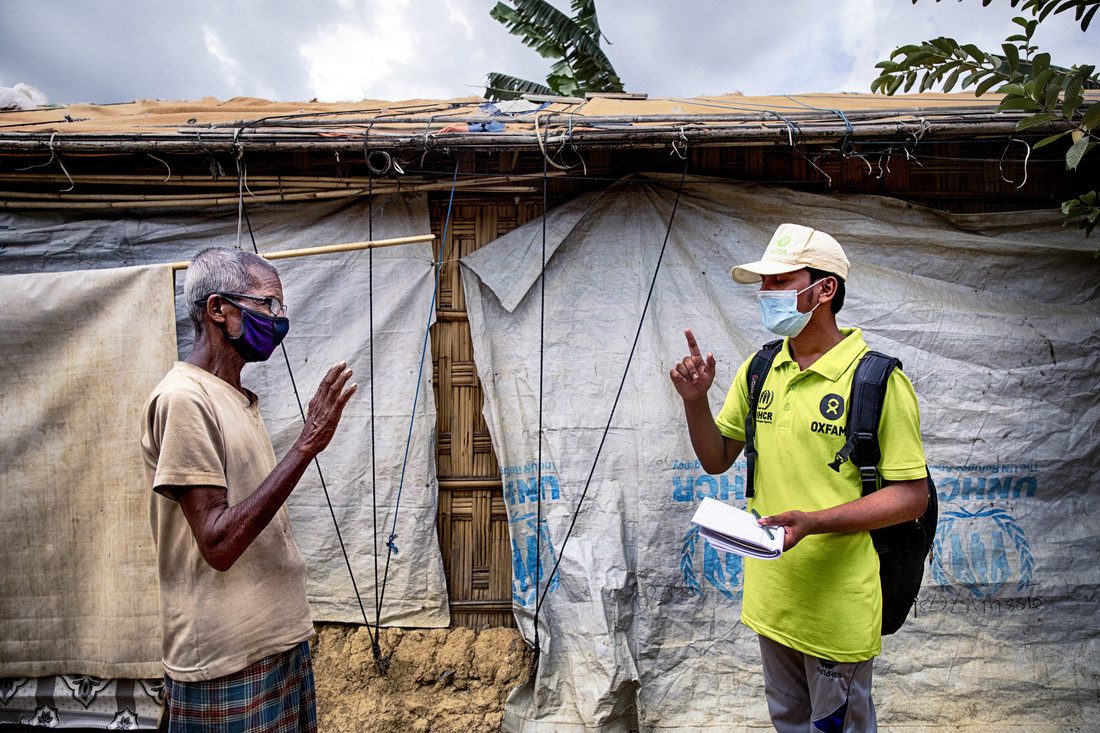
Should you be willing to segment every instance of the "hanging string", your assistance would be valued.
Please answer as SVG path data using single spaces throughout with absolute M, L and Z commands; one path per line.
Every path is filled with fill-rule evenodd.
M 375 606 L 375 635 L 372 640 L 377 645 L 380 635 L 380 611 L 378 547 L 377 489 L 375 416 L 374 339 L 373 296 L 373 247 L 368 252 L 368 313 L 369 335 L 369 368 L 370 398 L 371 495 L 372 513 L 372 534 Z M 368 180 L 368 241 L 373 241 L 373 175 Z M 375 658 L 381 660 L 381 650 L 379 647 L 375 653 Z
M 372 632 L 358 588 L 330 497 L 318 458 L 315 456 L 313 460 L 333 523 L 336 535 L 351 581 L 353 588 L 368 634 L 375 660 L 379 666 L 380 672 L 384 672 L 380 655 L 380 651 L 375 633 Z M 279 343 L 285 361 L 292 388 L 301 417 L 304 424 L 306 416 L 286 348 L 285 343 Z M 243 187 L 241 193 L 242 201 L 239 210 L 242 214 L 248 230 L 254 251 L 258 255 L 258 248 L 247 212 L 243 206 Z
M 430 328 L 435 311 L 439 287 L 451 220 L 460 164 L 460 159 L 456 156 L 454 172 L 438 259 L 434 263 L 435 275 L 431 301 L 425 325 L 420 362 L 414 394 L 404 455 L 393 514 L 392 527 L 386 543 L 387 551 L 378 604 L 376 610 L 376 618 L 380 619 L 392 557 L 399 552 L 396 543 L 397 535 L 396 528 L 413 433 L 416 412 L 429 340 Z
M 535 527 L 536 541 L 535 584 L 536 614 L 534 622 L 534 663 L 536 670 L 540 653 L 540 636 L 537 609 L 537 603 L 541 589 L 542 543 L 543 446 L 544 386 L 545 316 L 545 290 L 548 190 L 548 158 L 543 155 L 542 203 L 541 242 L 540 297 L 538 420 L 536 520 Z
M 241 250 L 242 224 L 244 207 L 243 202 L 244 187 L 243 189 L 244 177 L 242 166 L 243 148 L 236 144 L 235 158 L 237 171 L 238 195 L 238 213 L 236 233 L 236 249 Z
M 684 154 L 684 164 L 666 231 L 653 273 L 634 339 L 626 363 L 620 383 L 617 391 L 590 470 L 579 499 L 574 509 L 570 524 L 558 550 L 558 556 L 548 576 L 547 590 L 539 596 L 536 588 L 536 604 L 534 622 L 537 630 L 540 610 L 561 562 L 565 555 L 565 550 L 577 521 L 580 511 L 589 489 L 619 401 L 625 384 L 642 329 L 666 249 L 672 227 L 681 197 L 690 157 Z

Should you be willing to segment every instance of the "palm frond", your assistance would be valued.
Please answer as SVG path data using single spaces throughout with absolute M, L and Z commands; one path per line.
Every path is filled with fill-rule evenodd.
M 596 15 L 595 0 L 573 0 L 572 6 L 577 18 L 571 18 L 545 0 L 509 0 L 509 3 L 499 2 L 489 11 L 491 16 L 543 57 L 556 60 L 547 78 L 548 86 L 534 89 L 538 85 L 532 82 L 523 82 L 521 93 L 553 93 L 570 96 L 591 92 L 620 92 L 624 89 L 622 81 L 600 46 L 601 33 Z M 516 95 L 513 88 L 503 81 L 501 85 L 490 83 L 487 94 L 500 93 Z
M 595 0 L 572 0 L 571 5 L 577 24 L 586 31 L 598 42 L 603 37 L 597 17 L 595 5 Z
M 518 99 L 524 94 L 554 94 L 554 90 L 544 85 L 512 76 L 491 71 L 487 76 L 485 94 L 486 98 L 493 101 L 500 101 Z

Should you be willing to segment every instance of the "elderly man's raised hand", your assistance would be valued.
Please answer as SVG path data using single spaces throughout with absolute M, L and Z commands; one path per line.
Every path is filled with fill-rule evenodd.
M 716 361 L 712 353 L 708 353 L 705 360 L 702 356 L 694 335 L 690 329 L 685 329 L 685 334 L 690 354 L 686 356 L 670 370 L 670 377 L 678 393 L 685 402 L 689 402 L 701 399 L 705 399 L 714 379 Z
M 298 447 L 313 457 L 326 448 L 333 436 L 341 418 L 344 407 L 357 389 L 357 383 L 347 384 L 353 373 L 345 362 L 338 362 L 327 373 L 310 402 L 303 430 L 298 442 Z

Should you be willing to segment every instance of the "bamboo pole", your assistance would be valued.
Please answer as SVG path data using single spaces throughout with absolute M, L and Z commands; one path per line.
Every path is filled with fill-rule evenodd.
M 61 173 L 11 173 L 0 170 L 0 182 L 25 184 L 44 183 L 70 183 L 107 186 L 120 185 L 132 187 L 136 184 L 173 187 L 239 187 L 236 177 L 228 176 L 216 179 L 201 175 L 174 175 L 168 180 L 158 174 L 120 174 L 72 173 L 70 178 Z M 298 188 L 321 189 L 327 186 L 340 189 L 366 189 L 373 180 L 365 176 L 346 177 L 249 175 L 247 181 L 251 188 Z M 497 175 L 485 174 L 473 179 L 460 177 L 456 187 L 471 187 L 541 180 L 543 174 L 539 172 L 530 174 L 506 173 Z M 406 176 L 401 178 L 375 178 L 373 184 L 374 192 L 396 190 L 398 180 L 403 191 L 421 185 L 437 185 L 440 181 L 416 176 Z M 550 178 L 562 176 L 566 172 L 554 170 L 547 173 Z M 451 182 L 444 184 L 449 189 Z
M 125 195 L 109 198 L 97 195 L 72 195 L 56 193 L 43 193 L 36 199 L 11 200 L 22 194 L 10 195 L 0 190 L 0 209 L 45 209 L 68 210 L 124 209 L 179 208 L 195 207 L 238 206 L 240 197 L 221 194 L 190 194 L 183 196 L 138 195 L 134 200 Z M 372 194 L 366 189 L 331 190 L 246 195 L 246 203 L 282 203 L 364 197 Z M 393 193 L 411 193 L 425 191 L 450 190 L 452 183 L 446 183 L 403 186 L 374 187 L 373 195 Z M 456 189 L 468 190 L 472 193 L 528 193 L 538 190 L 536 186 L 485 185 L 460 186 Z
M 701 128 L 688 125 L 656 131 L 645 127 L 575 128 L 570 135 L 559 124 L 543 140 L 548 145 L 566 143 L 579 147 L 635 147 L 666 144 L 683 138 L 692 143 L 716 143 L 789 145 L 788 126 L 784 123 L 754 123 Z M 85 136 L 67 135 L 54 138 L 53 148 L 63 152 L 94 151 L 232 152 L 236 145 L 230 138 L 193 140 L 180 135 L 141 135 Z M 537 148 L 540 142 L 533 132 L 457 133 L 425 138 L 422 134 L 396 135 L 384 141 L 372 138 L 368 147 L 392 150 L 403 149 L 422 151 L 432 149 L 485 149 L 500 150 Z M 799 142 L 805 144 L 832 142 L 847 137 L 855 142 L 895 138 L 912 138 L 917 120 L 854 125 L 852 130 L 838 121 L 831 124 L 799 124 Z M 998 114 L 963 120 L 924 120 L 923 139 L 932 140 L 941 135 L 998 135 L 1016 132 L 1017 115 Z M 253 153 L 285 151 L 358 152 L 364 149 L 362 137 L 356 136 L 318 140 L 314 135 L 274 140 L 249 138 L 245 147 Z M 39 134 L 0 134 L 0 150 L 48 153 L 49 139 Z M 1064 124 L 1048 123 L 1028 129 L 1028 134 L 1047 134 L 1068 129 Z
M 286 250 L 259 254 L 266 259 L 274 260 L 361 250 L 426 242 L 432 242 L 435 238 L 435 234 L 427 234 L 396 238 L 329 245 L 315 247 Z M 190 261 L 182 261 L 171 263 L 170 267 L 174 272 L 185 269 L 190 265 Z
M 378 129 L 398 125 L 420 125 L 481 124 L 494 121 L 517 125 L 527 121 L 522 118 L 505 118 L 483 115 L 434 115 L 423 116 L 335 119 L 331 122 L 308 118 L 288 120 L 269 119 L 252 122 L 244 121 L 202 123 L 178 127 L 182 134 L 197 130 L 228 130 L 242 140 L 259 130 L 285 128 L 323 128 L 327 127 L 348 128 L 372 125 L 372 136 Z M 737 107 L 734 103 L 722 103 L 732 109 L 727 113 L 694 113 L 634 115 L 586 115 L 582 113 L 549 110 L 542 113 L 541 118 L 560 118 L 563 124 L 572 117 L 574 127 L 592 124 L 629 124 L 666 122 L 679 124 L 758 121 L 763 117 L 769 121 L 777 122 L 771 109 L 758 105 Z M 851 121 L 882 118 L 888 120 L 904 116 L 921 116 L 973 114 L 988 116 L 997 106 L 991 102 L 986 105 L 939 106 L 898 108 L 881 108 L 841 111 Z M 829 107 L 805 108 L 790 105 L 776 108 L 786 118 L 798 121 L 836 120 L 839 116 Z M 703 100 L 696 104 L 685 101 L 686 106 L 708 106 L 710 102 Z

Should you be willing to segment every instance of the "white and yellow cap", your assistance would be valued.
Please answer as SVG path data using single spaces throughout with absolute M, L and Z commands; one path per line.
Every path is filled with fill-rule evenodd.
M 794 271 L 805 268 L 812 268 L 832 273 L 846 280 L 850 264 L 839 243 L 829 234 L 801 225 L 786 223 L 777 228 L 760 260 L 736 266 L 731 271 L 732 278 L 738 283 L 751 284 L 759 282 L 764 275 L 775 275 Z

